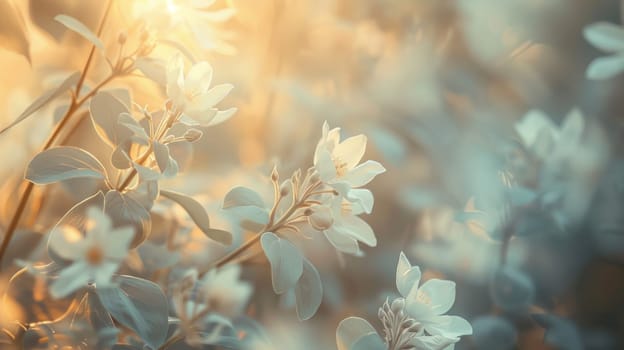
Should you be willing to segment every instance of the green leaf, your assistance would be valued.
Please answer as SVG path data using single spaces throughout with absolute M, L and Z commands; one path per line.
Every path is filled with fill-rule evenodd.
M 302 275 L 297 282 L 295 289 L 296 307 L 297 314 L 300 320 L 306 320 L 311 318 L 316 312 L 321 304 L 323 293 L 322 285 L 318 271 L 308 260 L 304 258 Z
M 102 42 L 88 27 L 78 20 L 72 17 L 67 15 L 61 14 L 62 15 L 57 15 L 54 19 L 73 31 L 80 35 L 101 50 L 104 51 L 104 46 Z
M 232 213 L 242 221 L 240 222 L 250 222 L 262 224 L 267 224 L 269 220 L 269 215 L 264 202 L 258 193 L 250 189 L 238 186 L 234 188 L 227 193 L 224 199 L 223 208 L 228 210 L 228 212 Z
M 338 326 L 336 332 L 336 338 L 338 350 L 344 350 L 365 349 L 362 344 L 376 341 L 371 338 L 379 337 L 375 329 L 371 326 L 369 322 L 359 317 L 350 317 L 341 321 Z M 383 346 L 377 349 L 385 349 Z
M 265 204 L 260 195 L 256 192 L 250 189 L 243 187 L 239 186 L 234 188 L 227 193 L 224 199 L 223 208 L 225 209 L 242 206 L 254 206 L 264 208 Z
M 96 131 L 101 138 L 112 145 L 118 145 L 132 135 L 132 131 L 117 122 L 119 117 L 122 113 L 129 113 L 129 109 L 124 103 L 109 92 L 98 92 L 91 100 L 89 108 L 92 122 Z
M 293 244 L 286 240 L 280 238 L 276 235 L 270 232 L 265 232 L 261 238 L 261 243 L 262 247 L 271 267 L 272 283 L 274 291 L 278 294 L 281 294 L 294 286 L 302 275 L 303 271 L 303 258 L 298 250 Z
M 39 97 L 16 118 L 12 123 L 0 130 L 0 134 L 1 134 L 10 129 L 24 120 L 43 107 L 51 101 L 59 96 L 74 86 L 78 81 L 80 77 L 80 72 L 75 72 L 67 78 L 56 88 L 50 90 L 45 93 Z
M 135 236 L 131 247 L 135 247 L 146 239 L 147 235 L 151 232 L 151 216 L 149 212 L 140 201 L 133 196 L 134 192 L 121 193 L 115 190 L 109 190 L 105 196 L 105 206 L 104 211 L 110 217 L 117 227 L 131 225 L 135 227 Z
M 232 237 L 231 233 L 221 230 L 211 229 L 210 226 L 209 218 L 203 206 L 193 198 L 183 194 L 171 191 L 164 190 L 160 189 L 160 194 L 165 197 L 179 204 L 185 210 L 200 229 L 205 234 L 210 238 L 222 244 L 229 245 L 232 243 Z
M 32 159 L 27 168 L 25 178 L 30 181 L 37 184 L 48 184 L 74 178 L 90 178 L 105 179 L 105 170 L 103 165 L 90 153 L 80 148 L 69 146 L 62 146 L 49 149 L 39 153 Z
M 168 324 L 168 301 L 166 296 L 158 285 L 150 281 L 130 276 L 122 275 L 117 278 L 119 286 L 103 288 L 97 288 L 96 292 L 105 308 L 116 321 L 133 330 L 150 346 L 155 349 L 159 348 L 164 342 L 167 336 Z

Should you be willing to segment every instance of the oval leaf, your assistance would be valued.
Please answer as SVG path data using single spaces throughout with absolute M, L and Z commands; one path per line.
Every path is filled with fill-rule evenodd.
M 124 103 L 109 92 L 98 92 L 91 100 L 89 109 L 90 111 L 91 119 L 98 134 L 102 139 L 113 145 L 118 145 L 132 135 L 132 131 L 122 125 L 118 124 L 119 115 L 123 113 L 129 113 L 129 109 Z
M 338 350 L 351 350 L 358 341 L 364 337 L 370 335 L 377 335 L 377 333 L 369 322 L 359 317 L 350 317 L 341 321 L 338 326 L 336 332 L 336 339 Z
M 30 181 L 37 184 L 47 184 L 74 178 L 92 178 L 105 179 L 105 170 L 102 164 L 90 153 L 80 148 L 68 146 L 62 146 L 49 149 L 38 154 L 32 159 L 27 168 L 25 178 Z
M 149 211 L 133 196 L 133 192 L 121 193 L 115 190 L 111 190 L 106 193 L 105 198 L 105 204 L 104 211 L 110 217 L 117 227 L 131 225 L 135 227 L 135 236 L 131 247 L 136 247 L 139 243 L 143 242 L 151 230 L 151 217 Z
M 296 304 L 296 308 L 297 314 L 300 320 L 306 320 L 311 318 L 316 312 L 321 304 L 323 293 L 322 285 L 318 271 L 305 257 L 303 260 L 303 272 L 297 283 L 295 288 Z
M 203 206 L 199 202 L 192 198 L 183 194 L 171 191 L 164 190 L 160 190 L 160 194 L 169 199 L 179 204 L 185 210 L 200 229 L 204 233 L 210 238 L 222 244 L 229 245 L 232 243 L 232 235 L 228 232 L 220 230 L 211 229 L 210 226 L 209 218 Z
M 243 206 L 253 206 L 257 207 L 264 208 L 265 206 L 264 202 L 261 197 L 258 193 L 250 189 L 240 186 L 234 188 L 227 193 L 224 199 L 223 208 L 225 209 Z
M 39 97 L 28 107 L 10 124 L 1 130 L 0 129 L 0 134 L 3 133 L 21 122 L 43 107 L 48 103 L 62 94 L 73 87 L 78 81 L 80 77 L 80 72 L 75 72 L 67 78 L 56 88 L 48 91 Z
M 303 259 L 298 249 L 293 244 L 286 240 L 280 238 L 276 235 L 270 232 L 265 232 L 261 238 L 261 244 L 265 254 L 271 266 L 272 282 L 274 291 L 278 294 L 283 293 L 295 285 L 301 276 L 303 271 Z
M 153 348 L 156 349 L 163 344 L 167 336 L 168 324 L 168 301 L 166 296 L 158 285 L 150 281 L 130 276 L 121 275 L 118 279 L 119 285 L 111 288 L 97 288 L 96 292 L 105 308 L 112 316 L 115 320 L 136 332 L 142 339 L 146 343 Z
M 54 19 L 73 31 L 80 35 L 86 39 L 99 49 L 104 51 L 104 46 L 102 42 L 88 27 L 78 20 L 72 17 L 67 15 L 61 14 L 62 15 L 57 15 Z

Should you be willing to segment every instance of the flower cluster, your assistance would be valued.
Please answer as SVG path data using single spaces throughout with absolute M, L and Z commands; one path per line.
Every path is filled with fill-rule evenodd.
M 472 334 L 472 326 L 461 316 L 444 315 L 453 306 L 455 299 L 455 283 L 451 281 L 435 279 L 430 279 L 420 286 L 421 272 L 418 266 L 412 266 L 405 255 L 401 253 L 398 261 L 396 275 L 396 286 L 402 297 L 395 299 L 391 303 L 387 300 L 379 310 L 378 316 L 383 325 L 384 334 L 383 340 L 366 320 L 356 317 L 347 318 L 340 323 L 337 330 L 337 340 L 339 350 L 362 349 L 360 348 L 387 350 L 409 349 L 416 350 L 439 350 L 451 348 L 463 336 Z

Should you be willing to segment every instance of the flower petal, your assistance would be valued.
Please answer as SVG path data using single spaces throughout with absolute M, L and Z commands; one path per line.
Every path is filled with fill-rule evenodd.
M 412 289 L 413 288 L 417 288 L 420 281 L 421 276 L 422 276 L 420 268 L 417 266 L 412 267 L 409 261 L 403 252 L 401 252 L 397 266 L 396 275 L 396 283 L 397 289 L 402 296 L 407 297 Z
M 324 182 L 328 182 L 332 180 L 336 177 L 336 169 L 334 164 L 331 158 L 331 155 L 328 150 L 322 148 L 317 152 L 317 156 L 314 163 L 316 169 L 319 174 L 320 179 Z
M 69 260 L 76 260 L 83 256 L 87 248 L 87 243 L 81 233 L 73 227 L 69 226 L 61 226 L 55 228 L 51 233 L 48 245 L 54 252 L 64 259 Z
M 377 242 L 374 232 L 370 226 L 365 221 L 360 218 L 356 216 L 350 215 L 352 216 L 343 217 L 340 223 L 336 224 L 336 229 L 340 230 L 348 234 L 352 237 L 362 242 L 367 245 L 372 247 L 376 246 Z
M 432 322 L 425 322 L 424 325 L 427 332 L 433 335 L 438 335 L 450 338 L 454 338 L 472 334 L 472 327 L 468 321 L 459 316 L 444 315 L 442 316 L 437 316 L 430 320 Z
M 111 284 L 111 279 L 116 270 L 118 269 L 119 265 L 118 263 L 110 262 L 105 262 L 100 265 L 92 269 L 92 277 L 95 282 L 97 287 L 107 286 Z
M 102 243 L 105 255 L 107 258 L 120 261 L 126 257 L 128 253 L 128 249 L 133 238 L 135 233 L 133 227 L 120 227 L 109 233 L 109 239 Z
M 187 74 L 185 81 L 185 89 L 189 92 L 194 93 L 205 92 L 209 89 L 212 79 L 213 73 L 213 69 L 208 62 L 203 61 L 193 65 Z
M 334 157 L 346 163 L 347 169 L 352 169 L 359 163 L 363 156 L 366 148 L 367 139 L 365 135 L 359 135 L 348 138 L 335 146 L 333 153 Z
M 338 250 L 344 253 L 354 255 L 358 255 L 360 250 L 357 240 L 354 239 L 333 228 L 328 229 L 323 231 L 324 235 L 333 246 Z
M 204 126 L 214 126 L 222 123 L 226 121 L 232 117 L 237 111 L 239 109 L 235 108 L 229 108 L 229 109 L 222 111 L 218 111 L 216 114 L 209 123 Z
M 352 213 L 355 215 L 359 215 L 363 213 L 370 214 L 372 211 L 374 203 L 374 199 L 373 195 L 371 191 L 367 189 L 361 189 L 349 189 L 346 194 L 347 199 L 352 202 Z
M 83 261 L 79 261 L 62 270 L 58 277 L 52 284 L 50 287 L 50 292 L 53 298 L 62 298 L 67 296 L 76 290 L 87 285 L 90 278 L 87 263 Z
M 459 341 L 459 338 L 449 338 L 437 335 L 429 336 L 424 335 L 412 338 L 410 342 L 411 345 L 415 346 L 416 349 L 423 350 L 451 350 L 450 346 Z
M 431 307 L 433 312 L 437 315 L 445 314 L 452 306 L 455 300 L 455 282 L 446 280 L 434 279 L 430 279 L 420 287 L 420 292 L 424 293 L 424 295 Z
M 220 84 L 215 86 L 202 95 L 197 97 L 200 106 L 204 107 L 204 109 L 212 108 L 224 99 L 231 91 L 235 87 L 231 84 Z
M 372 181 L 376 175 L 383 173 L 386 169 L 379 163 L 375 161 L 370 160 L 357 166 L 342 177 L 340 181 L 349 183 L 353 187 L 360 187 L 365 185 Z

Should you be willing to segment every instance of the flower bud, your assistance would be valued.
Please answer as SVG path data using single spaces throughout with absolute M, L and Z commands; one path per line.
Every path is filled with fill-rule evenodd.
M 317 205 L 312 208 L 310 208 L 312 212 L 308 218 L 310 225 L 315 229 L 321 231 L 330 228 L 334 221 L 332 213 L 330 208 L 326 206 Z
M 196 129 L 192 128 L 193 129 L 189 129 L 185 132 L 184 137 L 187 142 L 194 142 L 198 140 L 202 137 L 203 133 L 201 130 Z
M 277 182 L 279 181 L 279 174 L 276 166 L 274 166 L 271 173 L 271 177 L 272 181 Z
M 291 182 L 287 181 L 286 181 L 281 185 L 280 190 L 280 196 L 284 197 L 290 194 L 291 189 L 290 186 Z
M 398 299 L 393 300 L 391 304 L 391 308 L 394 313 L 397 314 L 404 309 L 405 305 L 405 299 L 401 298 L 396 298 Z
M 118 34 L 117 41 L 120 45 L 124 45 L 126 42 L 128 38 L 128 36 L 126 32 L 124 31 L 122 31 Z

